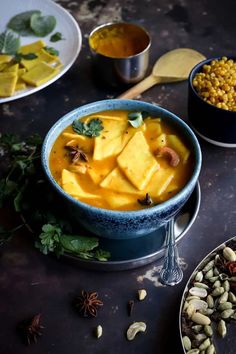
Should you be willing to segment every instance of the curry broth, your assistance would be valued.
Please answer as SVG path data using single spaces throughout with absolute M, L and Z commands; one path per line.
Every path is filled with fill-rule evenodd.
M 91 144 L 96 138 L 86 138 L 82 145 L 80 145 L 88 158 L 88 162 L 79 161 L 79 166 L 82 165 L 86 166 L 86 173 L 76 173 L 76 179 L 83 190 L 93 196 L 87 198 L 72 196 L 88 204 L 101 208 L 113 210 L 138 210 L 145 207 L 138 202 L 137 199 L 143 199 L 150 190 L 152 178 L 143 190 L 139 190 L 133 186 L 136 190 L 134 194 L 130 193 L 125 193 L 120 190 L 112 190 L 104 188 L 99 185 L 114 168 L 117 167 L 117 158 L 119 154 L 114 156 L 110 156 L 98 161 L 93 160 L 93 148 L 91 152 Z M 130 137 L 137 132 L 142 132 L 149 146 L 151 152 L 159 165 L 159 171 L 168 171 L 168 176 L 173 172 L 174 176 L 163 192 L 158 196 L 150 195 L 154 203 L 160 203 L 168 199 L 177 193 L 182 189 L 189 179 L 193 170 L 193 162 L 191 154 L 190 154 L 185 164 L 181 158 L 177 167 L 171 167 L 166 156 L 155 156 L 157 138 L 161 136 L 178 135 L 176 131 L 161 120 L 156 118 L 148 118 L 144 120 L 144 124 L 138 128 L 132 128 L 127 119 L 128 111 L 105 111 L 85 117 L 80 121 L 86 122 L 95 117 L 99 116 L 104 125 L 109 116 L 114 117 L 119 121 L 124 121 L 126 126 L 124 134 L 124 139 L 127 135 L 127 142 L 122 151 L 131 139 Z M 75 134 L 70 124 L 59 136 L 54 143 L 51 151 L 49 161 L 51 173 L 59 185 L 63 188 L 62 179 L 62 173 L 63 169 L 73 172 L 76 167 L 77 163 L 72 163 L 68 152 L 65 147 L 71 139 L 64 135 L 64 133 Z M 158 135 L 153 128 L 153 121 L 158 127 L 158 122 L 161 126 L 161 134 Z M 105 134 L 110 134 L 105 129 L 101 131 L 101 139 L 103 139 Z M 120 206 L 114 206 L 111 200 L 121 202 Z M 122 178 L 129 180 L 121 170 Z M 106 116 L 106 119 L 101 119 L 102 115 Z M 127 199 L 128 203 L 123 202 Z M 139 161 L 137 161 L 137 166 L 139 165 Z

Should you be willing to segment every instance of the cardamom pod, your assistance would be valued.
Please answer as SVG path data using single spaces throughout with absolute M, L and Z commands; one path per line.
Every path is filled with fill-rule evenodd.
M 236 295 L 230 291 L 229 294 L 228 298 L 231 303 L 236 303 Z
M 182 339 L 183 345 L 186 351 L 189 351 L 191 348 L 191 341 L 189 337 L 188 336 L 184 336 Z
M 215 264 L 215 260 L 211 260 L 211 261 L 206 264 L 206 266 L 201 270 L 205 273 L 208 272 L 212 267 L 213 269 L 213 267 Z
M 195 325 L 191 327 L 196 334 L 200 332 L 202 329 L 202 325 Z
M 213 335 L 213 331 L 211 326 L 209 325 L 205 325 L 204 327 L 204 331 L 207 336 L 210 337 Z
M 212 344 L 207 348 L 206 353 L 207 354 L 215 354 L 215 348 L 213 344 Z
M 234 313 L 234 310 L 232 309 L 228 309 L 221 312 L 221 318 L 223 319 L 227 319 L 231 317 Z
M 199 299 L 193 299 L 188 302 L 194 306 L 196 310 L 205 310 L 209 307 L 208 306 L 207 302 L 204 301 Z
M 213 308 L 214 306 L 214 300 L 212 296 L 210 295 L 208 295 L 207 298 L 207 303 L 209 308 Z
M 207 290 L 209 289 L 209 286 L 207 284 L 199 282 L 194 282 L 194 286 L 199 288 L 203 288 Z
M 214 274 L 213 273 L 213 269 L 211 269 L 208 271 L 207 272 L 204 277 L 206 278 L 204 279 L 207 279 L 212 278 Z
M 211 281 L 209 282 L 214 283 L 217 279 L 218 281 L 219 276 L 217 275 L 218 276 L 214 276 L 208 279 L 208 281 Z
M 211 342 L 209 338 L 208 338 L 204 340 L 199 347 L 200 352 L 202 350 L 206 350 L 211 344 Z
M 201 282 L 203 279 L 203 273 L 204 272 L 201 271 L 197 272 L 197 273 L 195 277 L 195 281 L 197 282 Z
M 200 352 L 200 350 L 198 349 L 192 349 L 185 354 L 199 354 Z
M 228 292 L 226 291 L 219 297 L 219 301 L 218 299 L 219 304 L 224 304 L 222 303 L 227 302 L 228 298 Z
M 226 324 L 224 320 L 220 320 L 218 324 L 217 329 L 219 334 L 222 338 L 225 337 L 226 333 L 227 333 Z
M 202 314 L 198 312 L 195 312 L 192 316 L 191 318 L 194 323 L 201 325 L 209 325 L 211 322 L 210 318 L 205 315 Z
M 190 304 L 189 305 L 186 310 L 186 312 L 189 318 L 193 317 L 192 316 L 196 311 L 195 307 L 193 306 L 195 305 Z
M 229 292 L 230 288 L 230 284 L 228 280 L 225 280 L 222 285 L 224 287 L 225 291 Z
M 218 280 L 217 280 L 213 283 L 212 287 L 215 288 L 221 287 L 221 282 Z
M 218 276 L 220 273 L 217 267 L 214 267 L 214 268 L 213 272 L 215 276 Z
M 225 259 L 231 262 L 235 262 L 236 260 L 236 255 L 234 251 L 229 247 L 225 247 L 223 251 L 223 255 Z
M 223 294 L 224 292 L 224 288 L 222 287 L 218 287 L 214 289 L 211 294 L 213 297 L 217 297 Z
M 233 306 L 231 302 L 223 302 L 225 303 L 220 303 L 218 307 L 218 310 L 220 311 L 229 310 L 227 309 L 232 309 L 232 305 Z

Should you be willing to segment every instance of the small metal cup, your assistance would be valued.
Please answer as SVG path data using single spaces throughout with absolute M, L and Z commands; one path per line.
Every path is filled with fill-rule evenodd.
M 89 34 L 89 43 L 96 67 L 96 72 L 101 78 L 105 82 L 112 86 L 116 86 L 122 82 L 128 84 L 139 82 L 144 77 L 148 67 L 149 57 L 149 50 L 151 43 L 150 35 L 148 33 L 143 27 L 130 23 L 122 22 L 120 23 L 108 23 L 97 27 Z M 125 36 L 127 32 L 126 28 L 137 32 L 137 35 L 132 39 L 136 45 L 139 44 L 139 51 L 131 55 L 125 56 L 111 56 L 101 53 L 93 47 L 92 39 L 93 39 L 95 35 L 103 35 L 104 30 L 108 31 L 115 27 L 118 28 L 121 26 Z

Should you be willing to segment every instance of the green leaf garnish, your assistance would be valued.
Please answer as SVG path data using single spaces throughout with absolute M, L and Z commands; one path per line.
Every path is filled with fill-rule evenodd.
M 6 31 L 0 34 L 0 53 L 3 54 L 7 54 L 11 55 L 16 54 L 20 47 L 20 40 L 19 36 L 15 36 L 12 32 L 8 31 Z
M 131 125 L 135 128 L 141 127 L 144 122 L 142 121 L 149 116 L 151 115 L 148 112 L 144 111 L 141 112 L 132 112 L 128 114 L 128 120 Z
M 56 18 L 53 16 L 41 16 L 41 14 L 38 14 L 36 13 L 32 15 L 30 19 L 30 26 L 31 28 L 35 34 L 36 35 L 40 37 L 44 37 L 53 31 L 56 25 Z
M 11 18 L 7 25 L 7 27 L 22 36 L 28 36 L 33 34 L 32 27 L 31 29 L 30 24 L 31 16 L 35 14 L 38 15 L 42 14 L 41 13 L 41 11 L 37 10 L 33 10 L 24 12 L 18 14 Z
M 104 128 L 100 119 L 96 118 L 93 118 L 95 119 L 91 119 L 88 123 L 81 122 L 78 118 L 78 120 L 74 120 L 73 124 L 72 122 L 72 127 L 73 129 L 77 134 L 86 136 L 91 137 L 96 137 L 100 135 L 101 130 L 105 129 Z
M 50 54 L 55 56 L 59 56 L 59 51 L 52 47 L 50 47 L 46 46 L 45 48 L 44 46 L 44 50 L 45 50 Z
M 51 43 L 52 42 L 56 42 L 64 39 L 63 37 L 62 39 L 62 34 L 59 32 L 54 33 L 50 38 Z
M 16 53 L 14 59 L 16 62 L 20 62 L 23 59 L 28 60 L 32 60 L 37 58 L 38 56 L 34 53 L 30 53 L 24 54 L 20 53 Z

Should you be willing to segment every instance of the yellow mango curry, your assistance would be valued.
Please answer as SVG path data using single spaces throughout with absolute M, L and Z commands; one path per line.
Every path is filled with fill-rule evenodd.
M 115 110 L 97 113 L 75 121 L 61 133 L 55 142 L 50 154 L 50 168 L 54 178 L 64 191 L 76 199 L 100 208 L 115 210 L 137 210 L 160 203 L 170 198 L 183 188 L 190 177 L 193 169 L 193 163 L 190 151 L 182 139 L 173 128 L 159 118 L 150 117 L 146 112 L 132 112 Z

